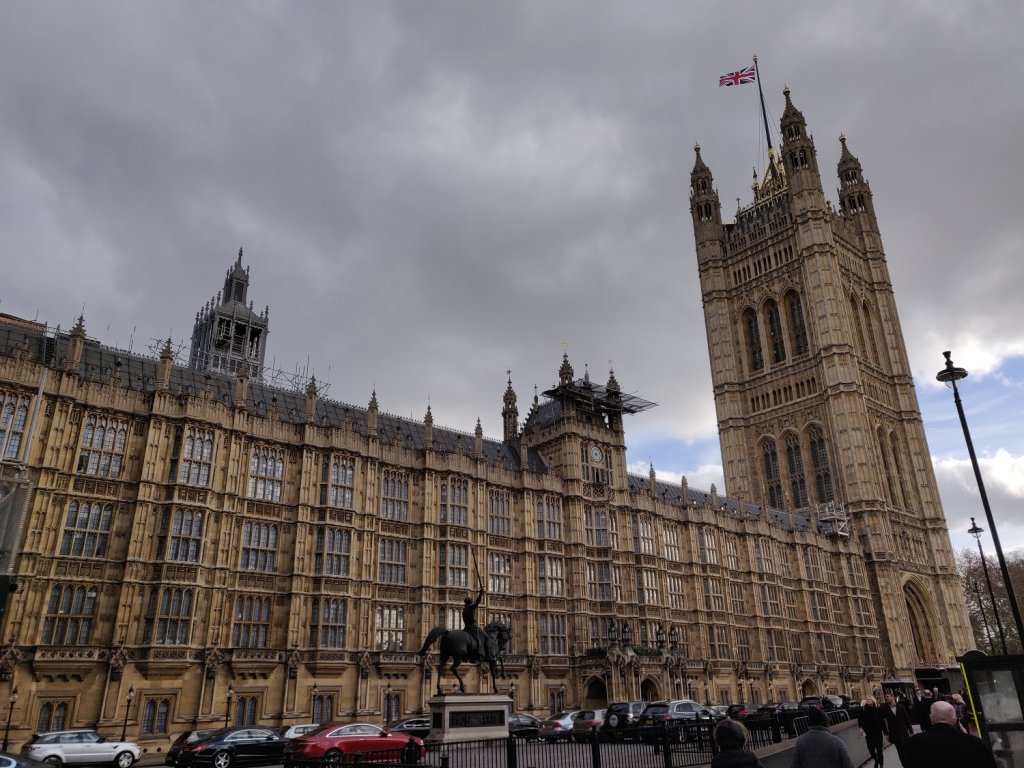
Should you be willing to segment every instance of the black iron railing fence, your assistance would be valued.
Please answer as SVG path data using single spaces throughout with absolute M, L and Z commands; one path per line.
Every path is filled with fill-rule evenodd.
M 700 721 L 663 727 L 602 735 L 599 730 L 586 741 L 566 740 L 554 742 L 508 738 L 435 744 L 428 744 L 422 749 L 414 743 L 384 752 L 334 755 L 332 760 L 286 761 L 285 768 L 347 768 L 364 765 L 368 768 L 398 768 L 415 764 L 423 768 L 666 768 L 683 768 L 707 765 L 716 751 L 712 733 L 717 722 Z M 750 735 L 749 749 L 755 749 L 781 742 L 785 737 L 806 732 L 806 717 L 794 718 L 792 732 L 775 718 L 744 720 Z

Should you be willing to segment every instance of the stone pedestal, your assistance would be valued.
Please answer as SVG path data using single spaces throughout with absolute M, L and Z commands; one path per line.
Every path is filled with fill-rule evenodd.
M 428 702 L 430 708 L 431 729 L 426 741 L 430 743 L 446 743 L 509 737 L 508 723 L 512 708 L 511 697 L 503 694 L 453 694 L 432 697 Z

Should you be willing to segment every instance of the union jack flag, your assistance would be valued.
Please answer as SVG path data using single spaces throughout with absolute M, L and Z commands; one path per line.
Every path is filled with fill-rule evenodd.
M 756 81 L 756 75 L 755 66 L 751 65 L 749 67 L 721 76 L 719 86 L 731 86 L 749 83 Z

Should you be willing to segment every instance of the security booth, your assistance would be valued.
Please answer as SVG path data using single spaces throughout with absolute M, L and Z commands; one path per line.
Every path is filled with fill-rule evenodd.
M 1001 759 L 1005 768 L 1024 768 L 1024 655 L 989 656 L 980 651 L 973 650 L 956 659 L 960 663 L 966 686 L 967 702 L 979 733 L 991 746 L 997 758 Z

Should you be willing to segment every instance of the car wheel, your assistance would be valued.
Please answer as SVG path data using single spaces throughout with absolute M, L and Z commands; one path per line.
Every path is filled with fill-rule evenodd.
M 232 761 L 232 756 L 227 751 L 220 751 L 214 755 L 213 762 L 214 768 L 230 768 Z
M 126 750 L 117 754 L 115 758 L 114 763 L 117 768 L 131 768 L 135 760 L 134 756 L 131 752 Z
M 42 761 L 54 767 L 58 768 L 64 764 L 62 758 L 57 755 L 51 755 L 47 757 Z
M 340 751 L 335 749 L 331 749 L 324 756 L 324 761 L 329 764 L 336 764 L 340 762 L 342 756 Z

